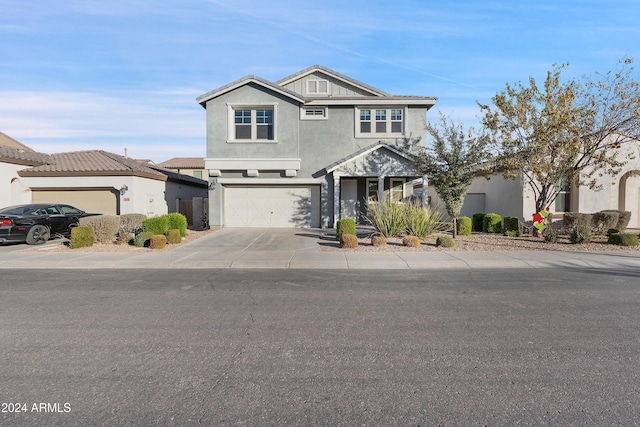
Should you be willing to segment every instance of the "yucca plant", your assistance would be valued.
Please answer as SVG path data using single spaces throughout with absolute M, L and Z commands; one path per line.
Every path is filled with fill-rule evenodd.
M 443 231 L 442 214 L 437 211 L 433 210 L 429 207 L 424 207 L 418 203 L 407 203 L 405 206 L 405 214 L 406 222 L 405 231 L 408 235 L 417 237 L 420 239 L 425 239 L 436 232 Z
M 377 204 L 369 207 L 369 214 L 366 218 L 374 227 L 378 233 L 387 238 L 396 237 L 405 230 L 406 212 L 404 205 L 403 205 L 386 201 L 381 206 Z

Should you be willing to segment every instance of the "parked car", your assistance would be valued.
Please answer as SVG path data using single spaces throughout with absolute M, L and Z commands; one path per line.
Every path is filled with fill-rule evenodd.
M 30 245 L 37 245 L 46 243 L 51 236 L 60 236 L 69 237 L 72 227 L 77 226 L 81 217 L 86 216 L 85 212 L 72 206 L 63 204 L 29 204 L 6 207 L 0 210 L 0 243 L 9 242 L 25 242 Z

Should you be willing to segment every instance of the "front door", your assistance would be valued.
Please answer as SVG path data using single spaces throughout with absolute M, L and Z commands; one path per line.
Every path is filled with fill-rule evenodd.
M 340 180 L 341 184 L 340 192 L 341 214 L 341 218 L 353 218 L 357 223 L 357 179 L 343 179 Z

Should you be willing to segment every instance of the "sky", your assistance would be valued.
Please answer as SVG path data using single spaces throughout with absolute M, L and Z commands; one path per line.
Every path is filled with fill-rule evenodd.
M 100 149 L 140 159 L 150 159 L 157 163 L 176 157 L 204 157 L 206 153 L 205 111 L 196 101 L 196 97 L 245 76 L 256 75 L 274 82 L 317 63 L 391 94 L 438 97 L 437 106 L 428 113 L 428 120 L 438 119 L 438 111 L 467 126 L 478 126 L 480 113 L 476 102 L 487 103 L 509 83 L 527 82 L 530 76 L 542 81 L 555 64 L 570 64 L 563 74 L 568 78 L 612 70 L 625 57 L 636 59 L 636 77 L 640 58 L 640 3 L 635 0 L 440 1 L 414 0 L 326 0 L 319 2 L 285 0 L 0 0 L 0 131 L 38 151 L 48 153 Z

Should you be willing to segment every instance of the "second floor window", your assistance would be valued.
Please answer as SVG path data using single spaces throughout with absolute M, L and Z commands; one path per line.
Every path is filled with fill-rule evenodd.
M 357 128 L 361 137 L 369 135 L 373 136 L 380 135 L 399 134 L 403 133 L 403 123 L 404 109 L 359 109 L 359 122 Z
M 236 108 L 234 111 L 234 140 L 274 140 L 274 112 L 273 108 Z

